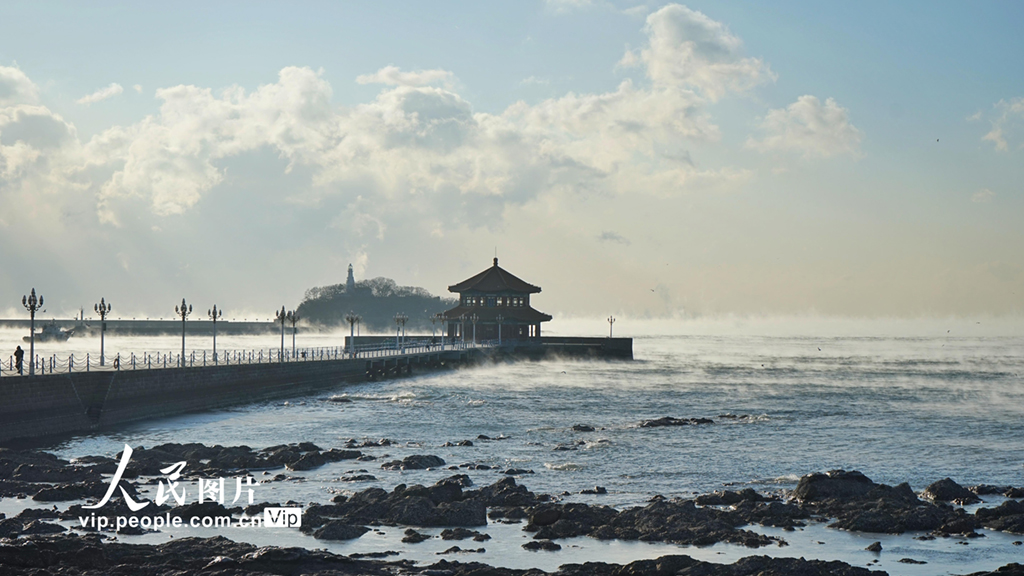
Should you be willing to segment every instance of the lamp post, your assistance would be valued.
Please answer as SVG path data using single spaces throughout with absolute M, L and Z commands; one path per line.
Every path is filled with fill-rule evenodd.
M 216 338 L 217 334 L 216 325 L 218 319 L 222 317 L 222 310 L 219 310 L 215 304 L 212 309 L 208 311 L 208 315 L 213 323 L 213 360 L 216 365 L 218 363 L 218 359 L 216 347 Z
M 472 339 L 474 347 L 475 347 L 477 343 L 476 334 L 476 325 L 480 317 L 475 313 L 468 317 L 472 323 L 473 327 L 473 337 Z
M 107 315 L 111 310 L 111 306 L 109 303 L 105 303 L 105 299 L 101 297 L 101 302 L 94 305 L 94 311 L 100 316 L 101 322 L 101 345 L 100 366 L 105 366 L 105 346 L 104 337 L 106 328 L 106 324 L 105 320 Z
M 496 321 L 498 326 L 498 342 L 499 348 L 502 344 L 502 334 L 501 330 L 503 321 L 505 317 L 499 313 L 496 317 Z
M 607 320 L 609 323 L 609 338 L 612 338 L 612 329 L 613 325 L 616 320 L 613 316 L 609 316 Z
M 352 311 L 351 311 L 345 316 L 345 320 L 350 323 L 350 338 L 349 342 L 350 350 L 350 358 L 355 358 L 355 324 L 361 320 L 361 317 Z
M 446 317 L 444 313 L 436 313 L 435 316 L 439 323 L 440 321 L 441 341 L 440 339 L 441 346 L 441 350 L 444 351 L 445 343 L 445 327 Z
M 176 314 L 182 318 L 182 348 L 180 364 L 183 369 L 185 366 L 185 324 L 187 316 L 192 312 L 192 305 L 186 305 L 186 301 L 183 297 L 180 308 L 176 305 L 175 310 Z
M 404 327 L 409 317 L 403 313 L 397 313 L 394 318 L 396 325 L 396 348 L 401 349 L 403 343 L 402 338 L 404 330 Z
M 291 323 L 293 330 L 293 347 L 292 353 L 293 360 L 296 356 L 296 346 L 295 342 L 296 334 L 296 323 L 300 320 L 300 316 L 294 311 L 289 311 L 287 314 L 287 320 Z
M 23 305 L 30 313 L 30 344 L 29 375 L 34 375 L 34 317 L 36 312 L 43 307 L 44 300 L 42 295 L 37 296 L 33 287 L 29 296 L 23 296 Z
M 275 321 L 280 322 L 281 326 L 281 344 L 279 354 L 279 361 L 283 363 L 284 339 L 285 323 L 287 319 L 287 315 L 285 311 L 285 307 L 283 305 L 279 312 L 275 312 Z

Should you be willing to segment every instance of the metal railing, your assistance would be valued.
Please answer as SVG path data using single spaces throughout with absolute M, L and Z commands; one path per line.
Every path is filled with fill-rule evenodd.
M 83 355 L 70 354 L 64 358 L 54 354 L 48 356 L 36 354 L 34 367 L 36 375 L 62 374 L 82 372 L 186 368 L 248 364 L 269 364 L 351 359 L 366 359 L 497 346 L 497 341 L 479 342 L 475 344 L 458 340 L 435 338 L 395 340 L 353 346 L 349 351 L 342 347 L 318 347 L 297 349 L 294 353 L 289 349 L 270 348 L 218 351 L 215 357 L 209 350 L 195 350 L 186 354 L 183 363 L 181 352 L 152 352 L 107 354 L 105 366 L 100 366 L 98 356 L 87 353 Z M 15 358 L 11 356 L 8 360 L 0 359 L 0 377 L 27 375 L 29 371 L 29 360 L 25 359 L 19 372 Z

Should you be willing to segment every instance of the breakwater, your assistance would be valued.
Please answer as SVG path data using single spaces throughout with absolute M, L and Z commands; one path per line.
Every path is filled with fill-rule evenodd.
M 0 379 L 0 442 L 30 438 L 91 432 L 137 421 L 279 398 L 297 397 L 355 382 L 407 375 L 416 371 L 446 369 L 479 362 L 524 359 L 541 359 L 552 356 L 625 359 L 632 357 L 632 339 L 556 339 L 549 341 L 472 346 L 460 343 L 454 346 L 408 344 L 404 347 L 385 348 L 385 343 L 367 344 L 358 341 L 356 358 L 342 357 L 301 361 L 244 363 L 166 368 L 102 370 L 86 372 L 59 372 L 29 376 L 6 376 Z

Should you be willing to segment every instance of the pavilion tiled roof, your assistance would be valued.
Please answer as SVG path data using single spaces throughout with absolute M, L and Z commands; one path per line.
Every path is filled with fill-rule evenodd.
M 456 321 L 464 315 L 468 324 L 470 315 L 476 314 L 479 318 L 478 322 L 492 323 L 497 321 L 497 315 L 502 315 L 505 321 L 526 323 L 533 324 L 552 320 L 552 316 L 529 307 L 498 307 L 466 306 L 460 305 L 443 313 L 444 319 L 448 321 Z
M 472 277 L 457 284 L 448 287 L 449 292 L 458 293 L 469 291 L 492 292 L 504 292 L 537 293 L 541 292 L 541 288 L 528 283 L 522 280 L 498 266 L 498 259 L 494 257 L 493 266 Z

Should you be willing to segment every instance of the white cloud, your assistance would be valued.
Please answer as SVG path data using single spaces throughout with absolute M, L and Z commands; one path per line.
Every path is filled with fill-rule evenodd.
M 993 143 L 996 149 L 1002 151 L 1008 151 L 1010 147 L 1010 140 L 1017 140 L 1024 132 L 1024 97 L 1018 97 L 1007 101 L 1002 99 L 994 105 L 999 115 L 991 121 L 992 128 L 982 139 Z M 1024 141 L 1019 146 L 1024 148 Z
M 134 84 L 133 88 L 138 94 L 142 94 L 143 93 L 143 89 L 142 85 L 138 84 Z
M 19 68 L 0 66 L 0 107 L 9 106 L 17 104 L 30 104 L 38 101 L 38 88 Z
M 742 92 L 762 83 L 775 80 L 775 76 L 767 65 L 759 58 L 743 57 L 742 52 L 742 41 L 728 31 L 724 25 L 699 12 L 678 4 L 670 4 L 647 16 L 645 31 L 649 38 L 648 44 L 638 52 L 628 50 L 620 62 L 620 66 L 634 66 L 644 63 L 648 76 L 656 86 L 684 87 L 695 90 L 710 101 L 716 101 L 730 92 Z
M 535 76 L 530 76 L 520 81 L 520 85 L 544 85 L 549 84 L 549 80 Z
M 402 72 L 398 66 L 387 66 L 371 74 L 359 75 L 355 81 L 360 84 L 382 84 L 394 86 L 425 86 L 437 84 L 450 85 L 453 80 L 453 74 L 449 71 L 439 69 L 423 70 L 408 72 Z
M 793 151 L 801 153 L 805 157 L 830 157 L 842 154 L 858 155 L 863 133 L 850 123 L 848 110 L 840 106 L 831 98 L 827 99 L 823 105 L 816 96 L 804 95 L 784 109 L 772 109 L 765 117 L 760 126 L 765 133 L 764 138 L 757 140 L 752 137 L 747 140 L 747 146 L 762 151 Z
M 971 195 L 971 201 L 975 203 L 988 203 L 995 197 L 995 193 L 989 189 L 982 189 Z
M 77 100 L 76 103 L 84 105 L 88 105 L 119 95 L 123 92 L 123 87 L 116 83 L 112 83 L 108 86 L 98 90 Z

